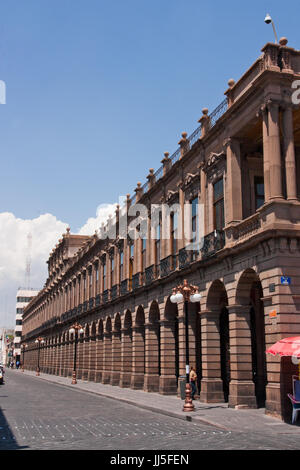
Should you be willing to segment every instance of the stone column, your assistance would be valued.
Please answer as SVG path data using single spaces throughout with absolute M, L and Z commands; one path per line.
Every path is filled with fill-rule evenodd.
M 82 378 L 83 366 L 83 357 L 84 339 L 82 337 L 78 338 L 77 351 L 77 368 L 76 366 L 77 372 L 77 378 L 80 379 Z
M 228 306 L 229 316 L 230 353 L 230 376 L 231 378 L 229 386 L 229 407 L 257 408 L 255 392 L 255 385 L 252 379 L 252 353 L 251 336 L 250 313 L 249 306 L 238 305 Z
M 82 374 L 82 380 L 87 380 L 88 374 L 89 356 L 89 337 L 86 337 L 85 335 L 83 342 L 83 355 Z
M 119 386 L 124 388 L 125 387 L 130 387 L 131 383 L 132 365 L 132 328 L 122 329 L 122 337 L 121 360 L 122 365 L 121 369 L 120 380 Z
M 293 201 L 297 201 L 297 192 L 296 173 L 295 152 L 294 141 L 293 118 L 292 106 L 286 106 L 283 112 L 283 125 L 284 147 L 284 152 L 286 175 L 286 183 L 287 199 Z
M 143 389 L 144 385 L 145 361 L 145 328 L 142 326 L 137 326 L 132 328 L 133 335 L 132 348 L 132 365 L 131 388 L 136 389 Z
M 159 362 L 160 350 L 160 330 L 159 321 L 154 323 L 149 323 L 145 324 L 145 369 L 144 390 L 150 392 L 159 392 L 159 384 L 160 366 Z
M 88 380 L 90 381 L 94 381 L 95 379 L 96 359 L 96 337 L 91 335 L 89 345 L 90 343 L 89 354 L 89 361 Z
M 115 385 L 118 386 L 120 382 L 121 364 L 121 331 L 119 330 L 114 330 L 112 333 L 112 372 L 110 381 L 111 385 Z
M 206 174 L 204 170 L 204 166 L 205 165 L 201 164 L 200 169 L 200 197 L 199 201 L 203 206 L 203 212 L 204 218 L 203 222 L 204 224 L 203 231 L 204 235 L 208 233 L 207 230 L 207 214 L 206 193 L 206 184 L 207 178 Z
M 106 384 L 110 383 L 112 364 L 112 333 L 110 332 L 104 332 L 104 358 L 103 356 L 104 364 L 102 378 L 102 384 Z
M 262 116 L 263 144 L 263 160 L 264 182 L 264 190 L 265 202 L 269 201 L 270 195 L 270 163 L 269 144 L 268 146 L 269 141 L 268 118 L 268 111 L 266 106 L 261 107 Z
M 228 138 L 224 143 L 226 149 L 227 167 L 227 171 L 226 192 L 227 197 L 226 204 L 226 224 L 237 223 L 242 220 L 242 190 L 241 167 L 240 144 L 235 138 Z
M 270 175 L 270 199 L 283 199 L 282 184 L 281 159 L 280 129 L 279 128 L 279 104 L 275 102 L 270 101 L 268 104 L 268 123 L 269 127 L 268 150 L 269 155 Z
M 159 393 L 167 395 L 176 393 L 177 389 L 176 373 L 175 366 L 175 321 L 169 320 L 160 320 L 161 330 L 161 373 L 159 387 Z
M 202 347 L 202 374 L 200 400 L 207 403 L 217 403 L 224 402 L 223 383 L 221 377 L 220 337 L 219 328 L 220 311 L 218 310 L 212 311 L 205 311 L 201 312 L 201 325 Z
M 103 335 L 99 334 L 96 338 L 96 363 L 95 370 L 96 368 L 95 375 L 95 382 L 101 382 L 102 380 L 103 366 Z

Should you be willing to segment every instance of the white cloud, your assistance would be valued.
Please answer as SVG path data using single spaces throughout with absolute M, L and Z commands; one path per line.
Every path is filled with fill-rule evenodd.
M 97 208 L 96 213 L 96 217 L 94 218 L 89 218 L 87 221 L 79 231 L 78 233 L 84 235 L 92 235 L 97 231 L 100 229 L 102 222 L 106 223 L 110 214 L 113 218 L 114 217 L 117 204 L 100 204 Z
M 46 262 L 52 249 L 66 230 L 68 223 L 60 221 L 53 214 L 43 214 L 36 218 L 27 220 L 16 217 L 13 213 L 5 212 L 0 213 L 0 326 L 14 327 L 15 321 L 15 310 L 16 294 L 17 288 L 25 284 L 26 261 L 28 256 L 28 234 L 30 233 L 32 237 L 30 253 L 31 263 L 31 270 L 30 283 L 31 287 L 42 288 L 47 278 L 47 266 Z M 110 214 L 114 217 L 116 204 L 100 204 L 96 211 L 96 217 L 89 218 L 85 224 L 79 229 L 78 234 L 93 235 L 100 227 L 102 222 L 106 222 Z

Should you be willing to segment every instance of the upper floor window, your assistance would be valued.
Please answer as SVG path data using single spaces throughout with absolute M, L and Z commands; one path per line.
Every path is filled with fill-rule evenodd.
M 159 216 L 159 220 L 157 225 L 156 226 L 156 230 L 155 249 L 155 259 L 157 265 L 160 261 L 161 257 L 161 218 L 162 216 L 160 211 Z
M 261 207 L 264 203 L 264 178 L 261 176 L 255 176 L 254 179 L 255 199 L 255 210 L 256 210 Z
M 111 286 L 115 285 L 114 284 L 114 258 L 112 255 L 111 260 Z
M 31 301 L 33 297 L 17 297 L 17 302 L 22 302 L 24 303 L 29 302 Z
M 120 266 L 119 264 L 120 272 L 120 283 L 123 279 L 123 273 L 124 257 L 123 250 L 121 250 L 120 253 Z
M 172 212 L 170 218 L 170 223 L 171 243 L 171 253 L 172 255 L 176 255 L 178 246 L 177 245 L 177 240 L 178 220 L 178 216 L 177 212 Z
M 141 255 L 142 265 L 142 269 L 141 269 L 143 272 L 146 267 L 146 243 L 147 241 L 144 237 L 141 242 L 142 246 L 141 247 Z
M 105 259 L 102 266 L 103 272 L 102 276 L 103 286 L 103 291 L 107 290 L 106 289 L 106 262 Z
M 225 224 L 224 209 L 224 193 L 223 178 L 219 180 L 213 185 L 213 194 L 214 216 L 214 228 L 217 230 L 221 230 L 223 229 Z

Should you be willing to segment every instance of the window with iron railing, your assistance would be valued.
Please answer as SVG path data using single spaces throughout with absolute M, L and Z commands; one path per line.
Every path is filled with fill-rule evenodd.
M 114 284 L 114 257 L 112 257 L 111 260 L 111 288 Z
M 214 217 L 214 229 L 217 230 L 223 230 L 225 224 L 224 209 L 224 189 L 223 178 L 220 178 L 213 186 L 213 195 Z
M 129 248 L 129 289 L 132 289 L 132 281 L 134 265 L 134 244 L 132 243 Z
M 170 216 L 170 235 L 171 241 L 170 239 L 171 251 L 171 269 L 175 269 L 176 261 L 175 263 L 178 247 L 178 243 L 177 239 L 178 235 L 178 216 L 177 212 L 173 212 Z
M 106 289 L 106 262 L 104 261 L 102 265 L 102 288 L 104 292 Z
M 123 275 L 124 259 L 124 254 L 122 249 L 120 252 L 120 262 L 119 266 L 120 282 L 124 281 L 123 280 Z
M 146 244 L 147 240 L 143 238 L 141 241 L 141 271 L 143 272 L 145 270 L 146 266 Z

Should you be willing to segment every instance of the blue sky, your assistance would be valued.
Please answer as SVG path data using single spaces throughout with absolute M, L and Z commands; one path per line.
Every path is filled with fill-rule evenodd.
M 278 36 L 286 35 L 291 46 L 299 46 L 299 3 L 272 1 L 232 2 L 214 1 L 210 2 L 166 0 L 162 1 L 126 0 L 108 1 L 96 0 L 16 0 L 1 3 L 0 52 L 0 78 L 7 83 L 7 105 L 0 105 L 1 166 L 0 211 L 12 211 L 17 217 L 30 218 L 48 212 L 69 223 L 75 232 L 89 216 L 94 216 L 97 204 L 117 201 L 119 194 L 133 193 L 137 181 L 145 182 L 149 167 L 158 168 L 164 151 L 175 152 L 181 131 L 191 132 L 197 127 L 202 108 L 206 106 L 211 110 L 221 102 L 229 78 L 237 78 L 259 56 L 261 47 L 273 38 L 273 29 L 262 22 L 266 12 L 270 12 L 276 23 Z
M 150 167 L 159 168 L 164 151 L 175 152 L 182 131 L 190 133 L 196 128 L 204 106 L 211 111 L 223 100 L 229 78 L 238 79 L 258 57 L 264 44 L 274 41 L 272 27 L 263 22 L 268 11 L 275 21 L 278 37 L 287 36 L 291 47 L 300 48 L 299 27 L 299 1 L 242 1 L 158 0 L 110 0 L 13 0 L 6 2 L 0 1 L 0 80 L 6 81 L 7 103 L 0 106 L 0 156 L 1 160 L 0 209 L 0 324 L 13 322 L 15 287 L 23 283 L 26 258 L 26 236 L 32 231 L 34 248 L 32 268 L 33 286 L 43 286 L 46 276 L 45 259 L 67 223 L 75 233 L 85 227 L 88 220 L 95 217 L 100 204 L 116 203 L 120 195 L 133 194 L 138 181 L 145 182 Z

